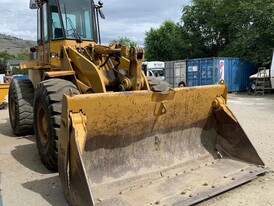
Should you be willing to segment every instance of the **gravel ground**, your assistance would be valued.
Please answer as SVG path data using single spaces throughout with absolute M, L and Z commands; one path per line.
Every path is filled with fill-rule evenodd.
M 228 105 L 235 115 L 252 143 L 265 164 L 265 165 L 274 169 L 274 99 L 274 95 L 257 96 L 242 94 L 229 94 L 228 99 Z M 274 173 L 270 172 L 264 176 L 258 178 L 253 181 L 242 186 L 199 204 L 199 206 L 230 206 L 234 205 L 245 206 L 274 206 Z
M 1 173 L 0 187 L 2 194 L 3 206 L 31 206 L 29 205 L 38 206 L 45 206 L 50 205 L 59 206 L 68 205 L 64 196 L 63 193 L 58 173 L 51 173 L 44 167 L 40 159 L 36 146 L 34 135 L 28 136 L 17 137 L 13 135 L 10 126 L 8 116 L 8 109 L 4 110 L 0 110 L 0 137 L 1 141 L 0 148 L 0 175 Z
M 15 137 L 11 131 L 9 123 L 7 110 L 0 110 L 0 137 L 1 141 L 0 148 L 0 206 L 1 206 L 1 193 L 4 206 L 15 205 L 49 205 L 64 206 L 68 205 L 63 194 L 59 178 L 57 173 L 50 173 L 41 163 L 36 147 L 34 136 Z M 274 95 L 258 96 L 249 96 L 245 94 L 229 94 L 229 98 L 228 105 L 238 119 L 257 151 L 268 167 L 274 168 Z M 274 173 L 272 172 L 258 178 L 251 182 L 199 204 L 199 206 L 205 206 L 209 205 L 218 206 L 244 205 L 253 206 L 274 206 Z

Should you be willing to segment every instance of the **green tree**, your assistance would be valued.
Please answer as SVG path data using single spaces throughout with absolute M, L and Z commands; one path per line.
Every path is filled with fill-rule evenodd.
M 15 59 L 15 56 L 7 52 L 9 51 L 5 50 L 2 52 L 0 52 L 0 58 L 6 61 L 11 59 Z
M 127 37 L 120 37 L 117 39 L 115 39 L 110 42 L 110 44 L 118 44 L 125 45 L 133 47 L 136 47 L 137 45 L 137 43 L 133 41 L 132 41 Z
M 25 48 L 21 50 L 17 55 L 17 59 L 20 60 L 27 60 L 28 58 L 27 54 L 29 51 L 29 49 L 27 48 Z
M 186 42 L 184 40 L 183 35 L 184 37 L 184 32 L 182 28 L 177 24 L 172 21 L 168 20 L 167 20 L 163 22 L 163 24 L 158 28 L 151 28 L 150 31 L 146 32 L 145 35 L 145 39 L 144 43 L 145 49 L 145 59 L 149 61 L 156 60 L 163 61 L 174 60 L 179 59 L 184 57 L 184 53 L 183 49 Z
M 9 54 L 7 50 L 2 51 L 4 52 L 0 52 L 0 74 L 5 74 L 7 69 L 7 61 L 11 59 L 15 59 L 15 56 L 10 54 Z
M 5 73 L 6 73 L 7 68 L 7 64 L 8 60 L 14 59 L 21 60 L 27 60 L 27 54 L 29 51 L 29 49 L 27 48 L 25 48 L 21 50 L 16 56 L 11 54 L 6 50 L 2 52 L 0 52 L 0 73 L 4 74 Z M 26 70 L 22 70 L 18 68 L 14 67 L 13 66 L 12 73 L 15 74 L 26 74 L 29 72 Z
M 12 74 L 15 75 L 19 75 L 17 74 L 22 75 L 28 75 L 28 70 L 26 69 L 22 69 L 15 67 L 13 67 L 12 70 Z
M 256 63 L 265 65 L 270 63 L 271 56 L 274 45 L 274 4 L 273 0 L 233 0 L 229 1 L 223 0 L 193 0 L 191 5 L 184 8 L 181 20 L 183 28 L 187 33 L 187 37 L 192 48 L 198 50 L 194 54 L 199 55 L 199 50 L 201 56 L 196 57 L 215 56 L 228 56 L 246 58 Z
M 6 72 L 6 66 L 7 68 L 6 61 L 4 59 L 0 59 L 0 74 L 5 74 Z

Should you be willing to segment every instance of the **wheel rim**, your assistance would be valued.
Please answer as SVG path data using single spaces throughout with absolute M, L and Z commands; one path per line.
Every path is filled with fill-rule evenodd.
M 48 144 L 48 128 L 47 115 L 45 110 L 42 104 L 39 104 L 37 108 L 37 130 L 39 137 L 41 143 L 43 147 L 46 147 Z
M 9 100 L 9 105 L 10 117 L 12 121 L 12 123 L 15 119 L 15 107 L 14 98 L 11 96 Z

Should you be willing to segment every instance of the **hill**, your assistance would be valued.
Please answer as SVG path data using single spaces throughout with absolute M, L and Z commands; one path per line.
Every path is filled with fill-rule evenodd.
M 16 55 L 23 49 L 32 47 L 36 45 L 36 42 L 34 41 L 28 40 L 24 40 L 19 38 L 4 34 L 0 34 L 0 52 L 7 50 L 7 52 L 11 54 Z

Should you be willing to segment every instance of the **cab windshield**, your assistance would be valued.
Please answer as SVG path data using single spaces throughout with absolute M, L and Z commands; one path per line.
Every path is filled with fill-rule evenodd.
M 153 70 L 153 73 L 155 77 L 160 77 L 165 76 L 165 74 L 164 70 L 160 69 L 158 70 Z
M 59 0 L 60 12 L 61 12 L 60 16 L 62 20 L 62 26 L 60 21 L 58 25 L 58 21 L 59 17 L 58 13 L 52 15 L 53 19 L 56 19 L 56 25 L 52 25 L 56 28 L 54 28 L 55 32 L 55 38 L 58 38 L 58 32 L 63 33 L 61 28 L 63 27 L 64 34 L 66 39 L 77 39 L 81 38 L 83 40 L 94 40 L 91 21 L 92 16 L 91 11 L 91 0 Z

